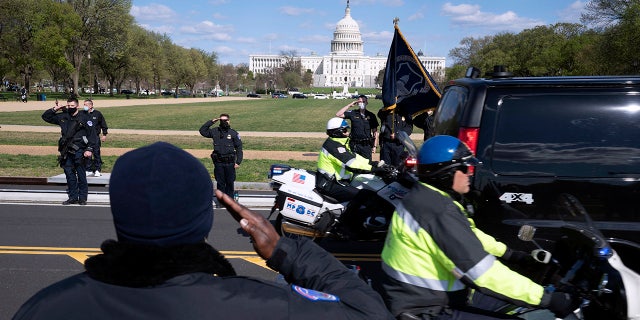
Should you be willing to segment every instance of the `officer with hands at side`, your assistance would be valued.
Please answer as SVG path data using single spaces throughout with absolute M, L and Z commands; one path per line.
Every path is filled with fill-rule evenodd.
M 368 102 L 368 98 L 364 95 L 360 95 L 358 99 L 340 109 L 336 114 L 337 117 L 349 119 L 351 124 L 351 129 L 349 137 L 349 145 L 352 151 L 370 160 L 372 159 L 372 154 L 375 153 L 378 142 L 378 132 L 377 128 L 379 124 L 376 115 L 370 111 L 366 109 Z M 348 110 L 349 108 L 357 105 L 358 109 Z
M 204 137 L 212 139 L 213 147 L 213 151 L 211 155 L 214 167 L 214 175 L 216 182 L 216 188 L 226 194 L 233 198 L 234 196 L 234 184 L 236 177 L 236 170 L 240 165 L 243 159 L 242 142 L 239 133 L 230 127 L 230 118 L 228 114 L 221 114 L 219 118 L 215 118 L 204 123 L 199 130 L 200 134 Z M 211 128 L 212 125 L 219 121 L 220 123 L 218 127 Z
M 42 119 L 49 123 L 59 125 L 61 129 L 61 137 L 58 143 L 58 149 L 60 153 L 59 162 L 64 171 L 67 183 L 67 187 L 68 199 L 61 204 L 65 205 L 74 204 L 86 205 L 88 196 L 88 186 L 86 174 L 86 163 L 90 160 L 98 142 L 98 137 L 92 120 L 88 118 L 84 112 L 79 112 L 78 107 L 78 100 L 74 97 L 70 97 L 67 101 L 65 112 L 57 112 L 64 108 L 58 105 L 57 99 L 54 107 L 45 111 L 42 115 Z
M 470 191 L 469 170 L 479 163 L 466 145 L 455 137 L 440 135 L 427 140 L 419 151 L 417 174 L 419 181 L 413 187 L 394 212 L 381 256 L 383 273 L 381 284 L 381 293 L 389 309 L 397 319 L 503 319 L 508 315 L 487 313 L 509 303 L 519 306 L 537 306 L 548 309 L 561 319 L 577 308 L 578 302 L 570 293 L 548 290 L 505 266 L 497 258 L 512 262 L 526 262 L 530 254 L 513 250 L 477 228 L 470 216 L 471 207 L 466 207 L 463 195 Z
M 94 108 L 94 102 L 90 99 L 85 99 L 83 109 L 85 113 L 86 111 L 88 118 L 92 121 L 96 131 L 96 133 L 99 137 L 98 141 L 93 153 L 93 159 L 87 167 L 86 175 L 89 176 L 100 177 L 103 163 L 101 156 L 100 147 L 101 149 L 101 143 L 106 141 L 108 132 L 108 126 L 106 121 L 102 113 Z M 102 133 L 102 136 L 99 135 Z
M 101 246 L 102 253 L 89 257 L 85 262 L 85 271 L 58 282 L 38 292 L 25 303 L 14 316 L 13 320 L 62 319 L 72 320 L 81 319 L 306 319 L 393 319 L 378 293 L 329 253 L 310 240 L 281 238 L 268 220 L 238 203 L 217 189 L 215 195 L 239 223 L 242 230 L 250 236 L 256 253 L 266 261 L 267 266 L 283 275 L 290 285 L 237 275 L 231 263 L 217 250 L 207 243 L 214 218 L 213 204 L 214 194 L 210 175 L 200 161 L 183 150 L 167 143 L 159 142 L 126 153 L 117 160 L 112 171 L 109 193 L 117 240 L 105 240 Z

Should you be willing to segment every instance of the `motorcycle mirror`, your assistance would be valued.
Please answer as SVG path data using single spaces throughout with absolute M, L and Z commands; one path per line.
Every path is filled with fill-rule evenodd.
M 521 226 L 518 233 L 518 237 L 520 240 L 529 242 L 533 240 L 536 230 L 537 229 L 533 226 L 529 225 L 525 225 Z
M 551 253 L 545 250 L 541 249 L 536 249 L 531 252 L 531 256 L 538 262 L 545 264 L 546 264 L 550 261 L 551 257 Z

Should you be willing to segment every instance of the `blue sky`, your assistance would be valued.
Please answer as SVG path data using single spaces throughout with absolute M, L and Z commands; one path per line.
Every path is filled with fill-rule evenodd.
M 301 55 L 309 55 L 312 51 L 319 55 L 328 55 L 336 23 L 344 17 L 347 0 L 308 0 L 302 1 L 280 0 L 196 0 L 180 2 L 173 0 L 134 0 L 131 12 L 137 23 L 146 29 L 166 34 L 178 45 L 217 53 L 219 63 L 248 63 L 249 54 L 278 54 L 284 51 L 294 50 Z M 578 22 L 587 0 L 497 0 L 439 1 L 417 0 L 350 0 L 351 16 L 358 22 L 364 43 L 365 55 L 387 55 L 393 34 L 393 19 L 398 16 L 400 30 L 415 51 L 421 50 L 428 56 L 446 57 L 448 67 L 451 63 L 448 52 L 457 46 L 464 37 L 480 37 L 506 31 L 516 32 L 539 25 L 546 25 L 562 22 Z

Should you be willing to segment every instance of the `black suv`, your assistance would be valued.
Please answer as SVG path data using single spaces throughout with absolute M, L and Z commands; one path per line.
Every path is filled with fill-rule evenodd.
M 471 176 L 471 192 L 466 196 L 475 209 L 474 219 L 480 229 L 515 247 L 523 245 L 516 238 L 518 227 L 524 223 L 534 225 L 549 236 L 558 230 L 552 230 L 568 218 L 556 205 L 559 193 L 572 194 L 583 204 L 598 228 L 607 236 L 625 239 L 640 243 L 640 77 L 625 76 L 605 77 L 544 77 L 518 78 L 499 68 L 485 78 L 478 78 L 479 70 L 471 67 L 464 78 L 451 81 L 445 88 L 435 114 L 431 135 L 449 135 L 457 137 L 468 144 L 482 163 Z

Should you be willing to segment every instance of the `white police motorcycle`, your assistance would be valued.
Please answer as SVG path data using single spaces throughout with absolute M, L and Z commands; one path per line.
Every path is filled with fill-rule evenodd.
M 275 226 L 278 233 L 283 236 L 295 238 L 302 237 L 317 239 L 326 237 L 345 238 L 353 240 L 380 240 L 385 238 L 392 213 L 408 192 L 415 179 L 412 174 L 412 167 L 415 163 L 417 152 L 416 147 L 406 133 L 401 132 L 398 138 L 404 145 L 408 155 L 401 169 L 393 168 L 382 177 L 371 174 L 359 174 L 354 177 L 350 184 L 356 188 L 370 190 L 375 196 L 370 197 L 359 207 L 349 206 L 349 202 L 339 202 L 320 193 L 315 187 L 315 172 L 293 167 L 283 164 L 273 164 L 270 168 L 269 176 L 272 189 L 276 191 L 277 195 L 269 217 L 277 211 Z M 356 215 L 358 223 L 349 225 L 343 223 L 340 217 L 345 214 Z

